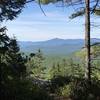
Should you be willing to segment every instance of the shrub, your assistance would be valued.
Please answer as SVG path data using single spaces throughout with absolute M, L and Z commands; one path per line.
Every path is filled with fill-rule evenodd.
M 73 83 L 69 83 L 71 84 L 65 85 L 64 86 L 59 88 L 57 92 L 57 94 L 63 96 L 70 97 L 70 96 L 72 93 L 73 87 Z
M 82 81 L 78 81 L 76 85 L 75 85 L 73 89 L 73 93 L 71 95 L 73 99 L 74 100 L 100 100 L 100 83 L 99 81 L 94 80 L 90 83 L 92 84 L 90 86 L 86 80 L 80 80 Z M 99 99 L 97 99 L 98 97 Z

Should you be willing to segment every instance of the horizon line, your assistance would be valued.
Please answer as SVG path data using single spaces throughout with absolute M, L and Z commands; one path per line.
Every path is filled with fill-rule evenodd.
M 80 40 L 78 39 L 82 40 L 86 40 L 83 38 L 65 38 L 67 39 L 61 38 L 53 38 L 49 39 L 39 40 L 31 41 L 33 40 L 16 40 L 19 42 L 42 42 L 52 40 L 56 39 L 65 40 Z M 90 38 L 93 39 L 100 39 L 100 38 Z

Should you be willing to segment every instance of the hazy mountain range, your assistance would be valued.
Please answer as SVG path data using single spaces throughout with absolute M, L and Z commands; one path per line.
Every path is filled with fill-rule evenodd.
M 21 49 L 21 51 L 26 53 L 35 52 L 39 49 L 41 49 L 42 52 L 47 55 L 67 55 L 72 53 L 82 48 L 83 46 L 84 48 L 84 40 L 82 39 L 63 39 L 55 38 L 50 40 L 37 42 L 25 41 L 19 41 L 18 43 Z M 95 43 L 96 42 L 100 42 L 100 39 L 94 38 L 91 39 L 91 44 Z

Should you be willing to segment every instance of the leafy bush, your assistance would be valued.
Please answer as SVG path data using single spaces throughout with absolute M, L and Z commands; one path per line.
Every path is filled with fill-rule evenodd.
M 65 79 L 60 77 L 61 78 L 55 78 L 55 81 L 52 82 L 56 82 L 55 85 L 53 83 L 53 86 L 51 87 L 56 90 L 54 91 L 55 93 L 56 94 L 60 96 L 62 96 L 70 98 L 73 100 L 100 100 L 100 81 L 96 79 L 92 79 L 91 84 L 89 84 L 89 82 L 84 79 L 72 77 L 69 77 L 70 81 L 66 80 L 68 81 L 65 81 L 66 77 Z M 53 88 L 54 85 L 55 87 Z
M 73 83 L 69 83 L 71 84 L 65 85 L 64 86 L 59 88 L 57 92 L 57 94 L 63 96 L 70 97 L 70 96 L 72 93 L 73 87 Z
M 1 90 L 2 94 L 1 92 L 1 100 L 50 100 L 50 98 L 48 94 L 45 90 L 46 89 L 43 89 L 37 86 L 38 85 L 33 85 L 31 81 L 27 80 L 23 80 L 21 81 L 12 81 L 6 84 L 4 88 L 4 85 L 3 88 Z
M 84 100 L 100 100 L 100 82 L 96 80 L 94 80 L 91 82 L 91 86 L 86 80 L 80 80 L 82 81 L 78 81 L 76 85 L 74 86 L 72 95 L 71 95 L 73 99 L 74 100 L 81 100 L 79 99 Z
M 51 79 L 51 92 L 53 92 L 58 91 L 56 90 L 60 87 L 62 87 L 66 84 L 70 84 L 68 83 L 72 80 L 71 79 L 70 77 L 56 76 L 55 77 Z

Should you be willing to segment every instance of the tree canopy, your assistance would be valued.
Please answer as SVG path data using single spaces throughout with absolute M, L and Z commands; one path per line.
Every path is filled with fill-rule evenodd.
M 26 0 L 0 0 L 0 21 L 2 22 L 4 20 L 9 20 L 7 19 L 13 20 L 16 16 L 17 18 L 17 15 L 21 12 L 23 7 L 24 7 Z
M 75 11 L 71 16 L 70 18 L 74 18 L 78 16 L 83 15 L 84 13 L 85 5 L 84 7 L 85 0 L 0 0 L 0 22 L 2 22 L 4 20 L 12 20 L 18 16 L 18 14 L 20 14 L 22 10 L 25 6 L 25 4 L 29 3 L 34 1 L 38 3 L 39 5 L 44 4 L 46 5 L 50 3 L 55 3 L 60 2 L 64 3 L 64 6 L 76 6 L 79 8 L 75 9 Z M 91 0 L 91 10 L 92 14 L 93 12 L 98 15 L 100 15 L 100 0 Z
M 85 0 L 38 0 L 38 2 L 42 3 L 40 4 L 45 4 L 54 3 L 61 2 L 65 5 L 62 6 L 70 7 L 68 6 L 72 6 L 74 10 L 74 12 L 69 18 L 73 19 L 74 18 L 79 17 L 77 16 L 81 16 L 85 14 Z M 90 11 L 91 9 L 91 14 L 93 14 L 93 13 L 100 16 L 100 0 L 91 0 L 90 3 L 91 4 Z

